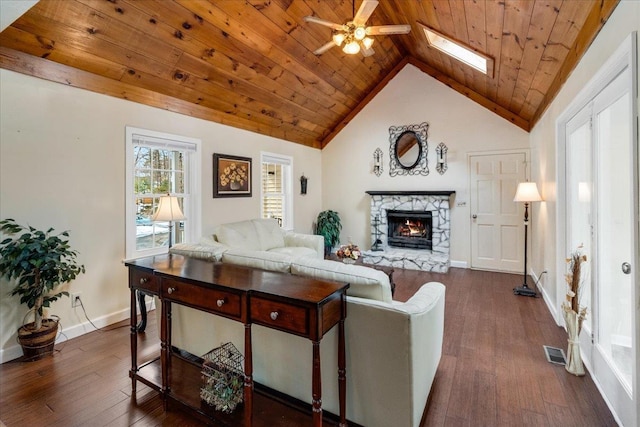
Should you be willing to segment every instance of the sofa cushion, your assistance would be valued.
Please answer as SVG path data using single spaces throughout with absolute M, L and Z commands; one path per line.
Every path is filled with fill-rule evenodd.
M 291 257 L 287 255 L 265 251 L 258 251 L 238 249 L 232 248 L 223 253 L 221 262 L 265 270 L 290 273 Z
M 298 257 L 308 257 L 317 258 L 317 252 L 311 248 L 305 247 L 292 247 L 289 246 L 285 247 L 272 248 L 267 252 L 271 253 L 276 253 L 286 255 L 292 259 Z
M 291 273 L 298 275 L 319 279 L 351 284 L 346 294 L 353 296 L 386 302 L 392 302 L 391 288 L 387 274 L 383 272 L 368 267 L 356 265 L 349 265 L 334 261 L 300 257 L 293 260 L 291 264 Z
M 222 249 L 219 244 L 216 246 L 201 242 L 199 243 L 180 243 L 173 246 L 169 249 L 169 253 L 213 261 L 220 261 L 222 254 L 226 248 Z
M 253 221 L 241 221 L 240 222 L 224 224 L 219 226 L 216 230 L 215 234 L 218 241 L 232 248 L 251 250 L 261 250 L 260 242 L 256 234 L 256 230 Z
M 260 246 L 260 250 L 266 251 L 275 248 L 280 248 L 285 246 L 285 242 L 283 232 L 276 219 L 255 219 L 251 221 L 255 227 L 256 237 Z

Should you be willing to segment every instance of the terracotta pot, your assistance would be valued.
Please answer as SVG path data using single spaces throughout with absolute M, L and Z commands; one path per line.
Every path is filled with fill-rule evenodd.
M 42 326 L 40 330 L 34 332 L 34 322 L 29 323 L 20 327 L 18 331 L 18 341 L 22 347 L 25 361 L 32 361 L 40 359 L 48 355 L 52 354 L 59 325 L 58 319 L 42 319 Z

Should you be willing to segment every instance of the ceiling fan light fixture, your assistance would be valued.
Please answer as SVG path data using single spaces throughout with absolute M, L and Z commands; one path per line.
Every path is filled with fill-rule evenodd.
M 362 43 L 365 48 L 366 49 L 370 49 L 373 44 L 374 41 L 375 40 L 369 37 L 367 37 L 362 40 Z
M 346 37 L 345 34 L 337 32 L 335 32 L 332 37 L 333 41 L 337 46 L 341 46 L 344 41 Z
M 360 49 L 360 45 L 357 41 L 352 39 L 352 40 L 345 44 L 343 48 L 343 52 L 347 54 L 355 54 L 359 53 Z
M 366 30 L 364 27 L 360 26 L 354 29 L 353 34 L 354 38 L 359 41 L 364 39 L 366 36 L 367 35 Z

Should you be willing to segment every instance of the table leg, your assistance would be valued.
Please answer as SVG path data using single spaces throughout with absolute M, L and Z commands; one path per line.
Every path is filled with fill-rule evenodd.
M 245 373 L 244 388 L 244 415 L 245 427 L 248 427 L 252 426 L 253 402 L 253 395 L 252 362 L 252 348 L 251 323 L 245 325 L 245 350 L 244 369 Z
M 161 356 L 162 378 L 162 386 L 161 390 L 163 398 L 163 403 L 164 409 L 166 412 L 168 403 L 167 394 L 170 388 L 170 371 L 171 369 L 170 364 L 171 358 L 170 354 L 171 336 L 171 303 L 165 300 L 162 304 L 161 331 Z
M 138 302 L 141 316 L 141 320 L 137 327 L 137 332 L 144 332 L 146 328 L 147 322 L 147 313 L 145 299 L 146 294 L 142 291 L 138 289 Z
M 135 400 L 136 394 L 136 386 L 137 382 L 135 376 L 138 370 L 137 365 L 137 332 L 136 321 L 137 317 L 136 298 L 136 290 L 132 288 L 131 290 L 130 313 L 130 336 L 131 358 L 131 369 L 130 374 L 132 381 L 132 396 Z
M 339 334 L 338 353 L 338 373 L 339 393 L 340 427 L 347 427 L 346 416 L 346 363 L 345 340 L 345 334 L 344 319 L 340 319 L 339 323 L 338 336 Z
M 313 421 L 313 427 L 322 427 L 322 420 L 321 375 L 320 346 L 319 341 L 313 341 L 313 362 L 312 385 L 312 399 Z

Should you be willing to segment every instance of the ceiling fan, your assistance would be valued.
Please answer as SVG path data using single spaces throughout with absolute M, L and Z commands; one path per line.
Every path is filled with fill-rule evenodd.
M 341 46 L 344 42 L 343 51 L 348 54 L 356 54 L 361 51 L 365 57 L 373 55 L 375 51 L 371 46 L 374 40 L 368 36 L 386 35 L 395 34 L 408 34 L 411 30 L 411 25 L 397 25 L 365 26 L 366 22 L 377 6 L 379 2 L 376 0 L 364 0 L 352 20 L 342 24 L 335 23 L 312 16 L 303 17 L 305 21 L 322 25 L 332 28 L 332 40 L 314 51 L 314 55 L 320 55 L 327 51 L 334 46 Z

